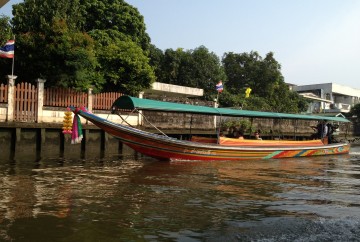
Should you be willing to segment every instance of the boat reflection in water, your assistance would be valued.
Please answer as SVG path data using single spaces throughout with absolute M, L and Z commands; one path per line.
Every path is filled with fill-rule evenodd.
M 148 159 L 135 159 L 131 157 L 112 157 L 96 160 L 70 160 L 59 158 L 49 158 L 38 161 L 24 160 L 9 161 L 5 160 L 0 161 L 0 241 L 205 241 L 255 241 L 259 240 L 276 241 L 322 241 L 326 240 L 343 241 L 358 239 L 360 206 L 358 189 L 360 184 L 360 154 L 355 146 L 349 155 L 329 156 L 305 158 L 238 162 L 231 161 L 215 162 L 170 162 L 164 163 Z

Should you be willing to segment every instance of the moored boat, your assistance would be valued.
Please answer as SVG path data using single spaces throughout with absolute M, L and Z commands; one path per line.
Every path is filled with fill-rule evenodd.
M 348 154 L 351 146 L 347 143 L 343 143 L 325 144 L 320 140 L 289 141 L 271 140 L 239 140 L 220 137 L 214 142 L 208 142 L 181 140 L 169 137 L 165 134 L 155 134 L 129 126 L 112 122 L 97 116 L 83 109 L 77 109 L 72 106 L 72 111 L 76 114 L 91 122 L 133 149 L 142 154 L 161 160 L 204 160 L 208 161 L 231 160 L 266 159 L 315 156 L 324 155 Z M 127 96 L 122 96 L 114 102 L 112 110 L 123 109 L 136 111 L 145 110 L 188 113 L 237 117 L 249 117 L 274 119 L 278 118 L 285 119 L 322 120 L 341 122 L 350 122 L 346 119 L 341 117 L 329 117 L 306 115 L 238 110 L 226 108 L 217 108 L 166 102 L 138 98 Z

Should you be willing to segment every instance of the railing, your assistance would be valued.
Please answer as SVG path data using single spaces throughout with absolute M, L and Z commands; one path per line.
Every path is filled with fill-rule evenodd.
M 111 107 L 115 100 L 121 96 L 123 95 L 121 93 L 113 92 L 106 92 L 108 93 L 104 93 L 94 94 L 93 99 L 93 109 L 98 110 L 110 110 Z
M 37 91 L 35 86 L 29 83 L 18 83 L 15 88 L 15 96 L 14 100 L 15 104 L 14 114 L 14 118 L 16 121 L 27 122 L 35 122 L 37 117 Z
M 343 111 L 350 111 L 351 107 L 351 105 L 350 104 L 340 103 L 333 103 L 335 104 L 330 104 L 330 109 L 337 109 Z
M 61 107 L 67 107 L 71 105 L 80 107 L 81 106 L 87 106 L 88 104 L 88 96 L 86 93 L 80 92 L 75 91 L 69 88 L 48 88 L 44 90 L 44 106 Z
M 44 90 L 44 106 L 57 107 L 67 107 L 71 105 L 80 107 L 81 106 L 89 107 L 89 97 L 87 93 L 75 91 L 71 89 L 61 88 L 48 88 Z M 97 110 L 110 110 L 113 103 L 118 97 L 122 96 L 122 94 L 117 92 L 107 92 L 105 93 L 100 93 L 92 95 L 92 109 Z
M 1 84 L 0 87 L 0 103 L 7 103 L 8 101 L 8 86 L 3 84 Z

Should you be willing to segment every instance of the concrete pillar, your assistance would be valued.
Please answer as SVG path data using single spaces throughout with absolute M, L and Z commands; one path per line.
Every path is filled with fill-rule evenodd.
M 9 75 L 7 76 L 8 82 L 8 96 L 7 113 L 6 119 L 9 123 L 9 121 L 14 121 L 14 116 L 15 102 L 14 97 L 15 99 L 14 91 L 15 93 L 15 80 L 17 77 L 18 76 Z
M 88 91 L 88 111 L 92 112 L 93 110 L 93 93 L 92 95 L 93 88 L 89 88 Z
M 46 80 L 38 78 L 36 81 L 37 83 L 37 91 L 38 95 L 37 104 L 37 122 L 40 123 L 42 122 L 43 115 L 44 97 L 44 84 L 46 81 Z
M 216 115 L 214 117 L 214 127 L 216 130 L 217 126 L 218 119 Z M 218 99 L 214 99 L 214 103 L 213 106 L 214 108 L 218 108 L 219 104 L 218 106 Z
M 88 90 L 88 97 L 87 110 L 90 112 L 94 111 L 93 110 L 93 93 L 92 95 L 93 88 L 90 87 Z M 91 123 L 90 121 L 86 120 L 85 123 L 87 124 Z
M 143 111 L 139 110 L 138 119 L 138 126 L 144 125 L 143 124 L 143 119 L 142 112 Z M 139 98 L 141 98 L 142 100 L 144 93 L 145 92 L 140 92 L 139 94 Z

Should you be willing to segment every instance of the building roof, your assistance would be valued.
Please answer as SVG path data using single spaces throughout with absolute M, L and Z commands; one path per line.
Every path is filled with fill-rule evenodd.
M 4 6 L 8 1 L 9 3 L 9 0 L 0 0 L 0 8 Z
M 157 82 L 154 82 L 151 88 L 144 91 L 144 93 L 147 97 L 152 96 L 164 95 L 169 96 L 180 96 L 195 97 L 199 97 L 203 96 L 204 92 L 203 89 L 176 85 Z
M 319 101 L 323 102 L 332 103 L 333 103 L 333 101 L 321 98 L 314 94 L 310 92 L 305 92 L 307 93 L 299 93 L 299 95 L 300 95 L 307 99 Z

